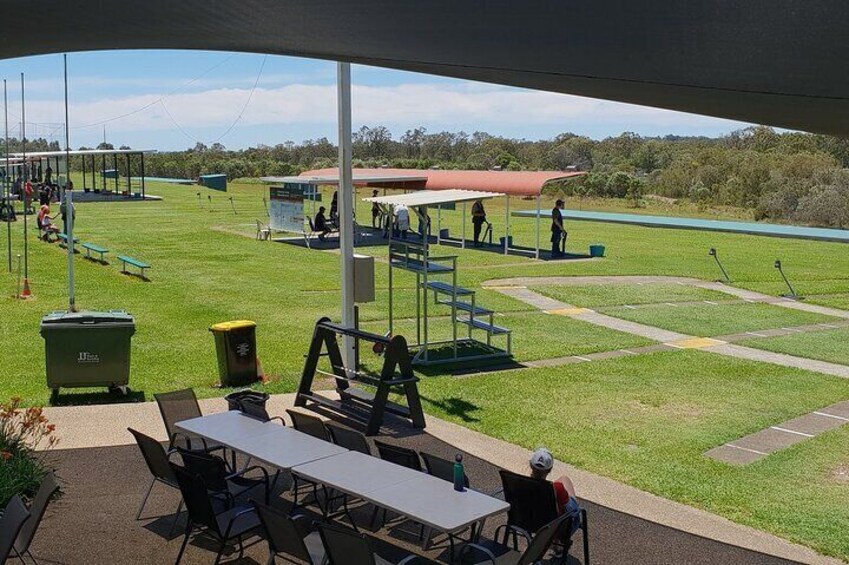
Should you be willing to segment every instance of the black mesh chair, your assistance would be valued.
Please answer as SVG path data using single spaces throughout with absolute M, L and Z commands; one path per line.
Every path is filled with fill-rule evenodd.
M 269 565 L 274 563 L 277 556 L 281 557 L 287 562 L 302 562 L 312 565 L 322 565 L 325 556 L 325 552 L 318 532 L 310 532 L 310 524 L 308 518 L 301 514 L 291 515 L 269 506 L 254 502 L 269 548 Z
M 239 542 L 239 558 L 244 556 L 243 538 L 256 532 L 261 527 L 255 508 L 251 505 L 236 505 L 218 513 L 214 509 L 214 501 L 201 477 L 173 463 L 172 468 L 176 476 L 188 513 L 188 521 L 184 537 L 175 565 L 179 565 L 192 533 L 197 530 L 207 533 L 220 543 L 215 563 L 219 563 L 228 542 L 235 539 Z
M 489 562 L 493 565 L 535 565 L 542 562 L 551 546 L 570 528 L 571 520 L 568 515 L 558 516 L 558 517 L 541 527 L 536 534 L 529 542 L 524 552 L 520 552 L 514 548 L 499 543 L 492 544 L 488 547 L 478 543 L 472 543 L 464 545 L 460 552 L 459 561 L 465 565 L 476 565 Z
M 364 565 L 393 565 L 390 561 L 384 559 L 375 553 L 367 536 L 351 529 L 329 524 L 317 523 L 317 527 L 326 552 L 327 560 L 327 565 L 347 565 L 351 564 Z M 395 565 L 406 565 L 418 562 L 427 562 L 416 555 L 409 555 Z
M 287 409 L 287 412 L 292 420 L 293 426 L 296 430 L 325 441 L 330 441 L 327 430 L 324 423 L 320 418 L 296 411 Z
M 23 557 L 16 552 L 14 546 L 16 540 L 20 532 L 27 521 L 31 519 L 30 513 L 19 496 L 15 495 L 8 502 L 3 513 L 0 517 L 0 563 L 5 563 L 8 558 L 13 555 L 17 557 L 23 561 Z
M 343 426 L 333 421 L 329 421 L 325 425 L 332 442 L 341 447 L 367 455 L 371 455 L 371 450 L 365 435 L 357 431 Z
M 431 475 L 446 481 L 453 483 L 454 479 L 454 461 L 450 461 L 425 452 L 420 452 L 420 455 L 425 465 L 426 472 Z M 468 477 L 464 472 L 464 486 L 470 489 L 470 482 Z
M 507 520 L 507 524 L 499 526 L 496 530 L 495 539 L 503 528 L 502 544 L 506 545 L 508 537 L 512 537 L 513 548 L 518 550 L 518 537 L 524 538 L 529 544 L 534 535 L 544 526 L 554 521 L 560 514 L 553 484 L 549 481 L 518 474 L 505 470 L 500 470 L 505 502 L 510 504 Z M 583 535 L 584 565 L 589 565 L 589 550 L 587 518 L 586 511 L 581 509 L 581 528 Z M 567 552 L 572 542 L 568 529 L 560 540 Z
M 418 453 L 414 450 L 395 445 L 390 444 L 375 440 L 374 443 L 381 459 L 418 471 L 423 471 L 420 459 Z
M 209 445 L 204 438 L 184 433 L 176 428 L 176 423 L 186 420 L 201 417 L 203 415 L 193 389 L 185 389 L 166 393 L 155 394 L 154 397 L 158 405 L 169 439 L 168 450 L 174 449 L 178 443 L 182 443 L 181 447 L 188 449 L 198 449 L 209 450 L 222 448 L 219 446 Z
M 243 414 L 264 422 L 268 422 L 274 420 L 278 421 L 285 426 L 285 420 L 280 416 L 272 417 L 263 405 L 259 403 L 250 401 L 243 401 L 239 403 L 239 409 Z
M 172 488 L 179 490 L 179 486 L 171 466 L 169 458 L 174 452 L 166 452 L 162 444 L 153 438 L 131 428 L 127 429 L 134 437 L 151 474 L 152 479 L 137 513 L 136 520 L 140 520 L 142 513 L 154 487 L 157 482 Z M 183 504 L 182 499 L 178 505 L 171 528 L 172 534 L 177 523 Z
M 30 545 L 37 531 L 48 505 L 54 494 L 59 490 L 59 486 L 52 472 L 48 472 L 41 481 L 39 488 L 29 508 L 30 519 L 26 521 L 20 531 L 14 544 L 14 549 L 23 562 L 23 555 L 28 555 L 32 562 L 37 563 L 37 561 L 30 551 Z
M 212 495 L 224 501 L 227 507 L 235 506 L 236 498 L 257 488 L 262 488 L 265 504 L 269 503 L 271 486 L 268 472 L 260 466 L 253 466 L 237 471 L 230 468 L 223 458 L 213 454 L 186 450 L 178 448 L 178 452 L 183 460 L 186 470 L 200 477 Z M 248 477 L 247 474 L 254 471 L 258 471 L 262 474 L 257 477 Z

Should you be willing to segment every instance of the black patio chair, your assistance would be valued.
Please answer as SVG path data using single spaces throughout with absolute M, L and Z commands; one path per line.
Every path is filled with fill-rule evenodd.
M 26 521 L 18 534 L 14 544 L 14 549 L 23 562 L 23 555 L 28 555 L 32 562 L 37 564 L 38 562 L 30 551 L 30 546 L 40 524 L 49 503 L 54 494 L 59 490 L 59 486 L 52 472 L 48 472 L 41 481 L 39 488 L 29 508 L 30 519 Z
M 210 493 L 224 502 L 228 508 L 234 506 L 237 498 L 242 495 L 257 488 L 263 488 L 263 498 L 266 504 L 269 503 L 271 486 L 268 472 L 262 466 L 251 466 L 237 471 L 229 467 L 224 459 L 214 454 L 185 450 L 179 447 L 177 450 L 181 457 L 186 468 L 190 473 L 200 476 Z M 247 473 L 258 470 L 262 475 L 258 477 L 247 477 Z
M 17 553 L 14 546 L 17 538 L 24 525 L 31 519 L 30 513 L 23 502 L 19 495 L 15 495 L 8 502 L 3 513 L 0 517 L 0 563 L 5 563 L 8 558 L 13 555 L 17 557 L 23 561 L 23 557 Z
M 157 482 L 172 488 L 179 490 L 179 486 L 170 464 L 169 458 L 175 451 L 167 452 L 160 442 L 151 437 L 131 428 L 126 428 L 134 437 L 152 476 L 151 481 L 137 513 L 136 520 L 140 520 L 142 513 L 154 487 Z M 170 533 L 174 532 L 183 504 L 181 499 L 176 510 Z
M 268 565 L 275 563 L 275 558 L 279 556 L 289 563 L 296 560 L 312 565 L 320 565 L 324 562 L 325 553 L 320 536 L 317 532 L 310 532 L 310 520 L 302 514 L 291 515 L 275 508 L 260 503 L 254 502 L 269 548 L 269 556 Z
M 497 527 L 494 538 L 498 538 L 499 532 L 503 530 L 502 544 L 507 545 L 508 536 L 512 538 L 513 548 L 518 550 L 518 538 L 524 538 L 529 544 L 534 535 L 544 526 L 555 520 L 560 514 L 553 484 L 549 481 L 518 474 L 502 469 L 500 473 L 505 501 L 510 504 L 506 524 Z M 583 537 L 584 565 L 589 565 L 589 547 L 587 517 L 585 509 L 581 509 L 581 528 Z M 561 541 L 567 553 L 573 541 L 567 530 Z
M 328 421 L 325 425 L 332 442 L 341 447 L 367 455 L 371 455 L 371 450 L 365 435 L 357 431 L 343 426 L 333 421 Z
M 390 444 L 375 439 L 374 443 L 381 459 L 418 471 L 423 471 L 420 458 L 417 452 L 413 450 L 399 446 Z
M 170 450 L 177 446 L 180 439 L 186 449 L 201 449 L 206 451 L 224 448 L 220 446 L 209 445 L 204 438 L 184 433 L 175 427 L 178 422 L 203 416 L 196 396 L 192 388 L 165 393 L 155 394 L 154 396 L 159 408 L 169 439 L 168 449 Z
M 496 542 L 489 547 L 479 543 L 472 543 L 464 545 L 459 554 L 459 562 L 465 565 L 477 565 L 483 563 L 490 563 L 494 565 L 535 565 L 541 562 L 552 545 L 563 536 L 563 532 L 568 530 L 572 519 L 567 515 L 562 515 L 541 527 L 529 542 L 524 552 L 520 552 L 516 549 Z M 481 557 L 481 560 L 472 560 L 475 554 Z
M 243 537 L 249 534 L 253 535 L 261 527 L 255 508 L 251 505 L 235 505 L 217 514 L 213 506 L 215 501 L 200 476 L 190 472 L 184 468 L 172 463 L 171 465 L 175 475 L 188 512 L 188 520 L 182 544 L 174 565 L 179 565 L 192 533 L 197 530 L 207 533 L 220 543 L 214 564 L 219 563 L 228 542 L 235 539 L 239 542 L 239 558 L 244 556 Z
M 327 430 L 324 423 L 320 418 L 306 414 L 302 412 L 286 409 L 287 412 L 292 420 L 293 426 L 296 430 L 325 441 L 330 441 Z
M 274 421 L 274 420 L 278 421 L 285 427 L 286 423 L 282 416 L 278 416 L 272 417 L 268 412 L 264 405 L 248 400 L 239 401 L 239 411 L 246 415 L 258 420 L 265 422 Z
M 418 453 L 414 450 L 400 446 L 389 444 L 375 439 L 374 443 L 381 459 L 392 463 L 418 471 L 423 472 L 420 458 Z M 380 509 L 375 506 L 371 522 L 373 528 L 379 511 L 382 510 L 382 518 L 381 525 L 385 524 L 387 517 L 387 509 Z M 422 538 L 424 530 L 424 525 L 421 525 L 419 537 Z
M 373 550 L 368 536 L 348 528 L 318 522 L 316 525 L 326 552 L 326 565 L 347 565 L 351 564 L 364 565 L 393 565 L 393 563 L 377 555 Z M 428 562 L 416 555 L 409 555 L 394 565 L 406 565 L 418 562 Z
M 454 480 L 454 464 L 456 463 L 425 452 L 420 452 L 420 455 L 425 465 L 426 472 L 431 475 L 452 483 Z M 464 486 L 470 489 L 470 481 L 468 475 L 464 473 Z

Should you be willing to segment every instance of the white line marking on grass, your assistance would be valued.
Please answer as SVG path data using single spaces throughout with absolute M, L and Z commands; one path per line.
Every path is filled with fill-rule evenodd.
M 812 434 L 810 434 L 793 430 L 788 429 L 777 426 L 771 426 L 770 428 L 778 431 L 797 435 L 809 438 L 816 437 Z
M 763 334 L 755 332 L 746 332 L 746 335 L 749 335 L 757 337 L 769 337 L 765 334 Z
M 819 325 L 821 326 L 821 327 L 833 329 L 838 329 L 839 327 L 839 326 L 831 324 L 823 323 Z
M 669 302 L 664 303 L 669 306 L 675 307 L 679 306 L 677 304 Z
M 637 355 L 637 353 L 633 351 L 627 349 L 623 349 L 619 351 L 621 351 L 627 354 L 632 355 Z
M 704 303 L 711 305 L 718 305 L 718 303 L 713 301 L 705 300 Z
M 831 418 L 847 422 L 849 422 L 849 418 L 847 418 L 835 415 L 817 411 L 812 412 L 812 413 L 817 415 Z
M 586 357 L 580 356 L 574 356 L 576 359 L 587 362 L 591 362 L 593 360 L 591 359 Z
M 629 309 L 635 310 L 636 308 L 636 306 L 630 305 L 624 305 L 624 308 Z
M 726 446 L 745 451 L 765 456 L 770 455 L 767 453 L 756 450 L 735 445 L 731 443 L 727 443 Z

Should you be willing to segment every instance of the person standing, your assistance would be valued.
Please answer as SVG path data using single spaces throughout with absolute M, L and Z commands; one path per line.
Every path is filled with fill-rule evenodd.
M 75 205 L 71 204 L 70 216 L 67 207 L 65 200 L 60 205 L 60 211 L 61 217 L 63 224 L 63 233 L 68 234 L 68 227 L 69 217 L 71 216 L 75 222 Z
M 48 186 L 52 184 L 52 179 L 53 171 L 49 164 L 48 165 L 45 171 L 44 179 L 44 183 Z
M 563 241 L 565 250 L 565 235 L 566 233 L 563 224 L 562 210 L 564 206 L 564 201 L 558 198 L 552 211 L 551 239 L 552 249 L 551 254 L 552 258 L 558 258 L 563 257 L 564 253 L 561 249 L 561 240 Z
M 473 238 L 475 247 L 480 247 L 480 237 L 483 225 L 486 221 L 486 212 L 481 199 L 475 201 L 472 207 Z
M 371 208 L 372 224 L 372 229 L 377 229 L 379 226 L 379 218 L 381 214 L 381 210 L 379 205 L 374 201 Z M 379 194 L 379 190 L 373 190 L 372 198 L 377 198 Z

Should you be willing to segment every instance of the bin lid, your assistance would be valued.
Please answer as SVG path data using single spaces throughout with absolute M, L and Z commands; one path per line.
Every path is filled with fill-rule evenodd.
M 134 319 L 132 315 L 122 310 L 115 310 L 111 311 L 85 311 L 79 312 L 57 311 L 48 314 L 42 318 L 42 325 L 59 324 L 92 324 L 109 323 L 134 324 Z
M 235 321 L 231 321 L 218 323 L 211 326 L 210 331 L 225 332 L 241 329 L 253 328 L 257 326 L 254 321 L 244 320 L 237 320 Z

